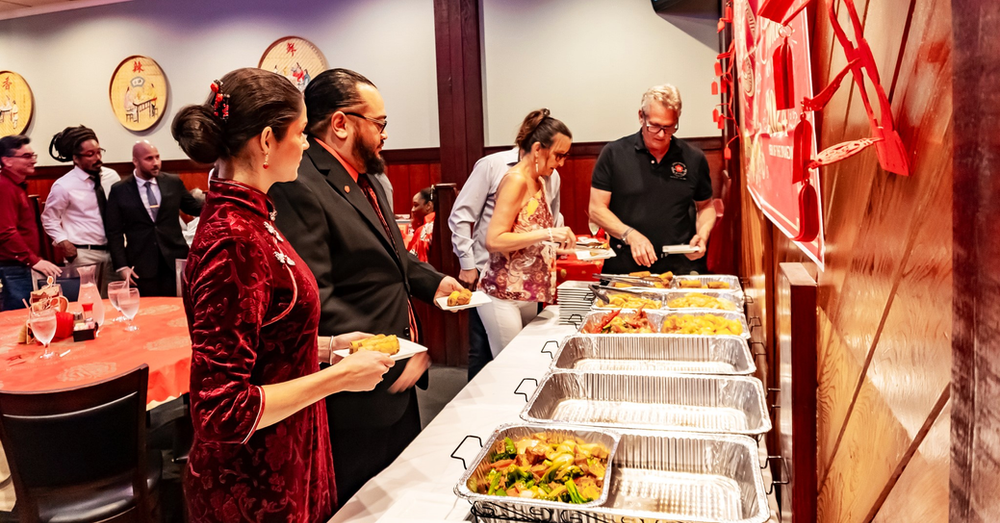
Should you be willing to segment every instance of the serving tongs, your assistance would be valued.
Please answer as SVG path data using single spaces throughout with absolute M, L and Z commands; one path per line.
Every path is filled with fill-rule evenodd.
M 638 291 L 629 289 L 604 286 L 596 284 L 591 284 L 589 287 L 591 291 L 597 298 L 606 303 L 610 304 L 611 302 L 609 292 L 630 294 L 642 297 L 646 294 L 645 291 Z
M 639 277 L 615 274 L 598 274 L 597 277 L 602 280 L 617 281 L 628 283 L 638 284 L 639 286 L 654 287 L 654 283 L 667 283 L 656 277 L 651 276 L 649 277 Z

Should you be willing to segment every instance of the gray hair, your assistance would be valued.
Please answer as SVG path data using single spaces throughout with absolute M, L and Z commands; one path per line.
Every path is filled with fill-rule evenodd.
M 666 108 L 675 111 L 679 119 L 681 114 L 682 104 L 680 94 L 677 88 L 668 84 L 665 84 L 657 86 L 651 87 L 643 94 L 641 102 L 641 108 L 644 114 L 648 114 L 651 103 L 655 101 L 662 104 Z

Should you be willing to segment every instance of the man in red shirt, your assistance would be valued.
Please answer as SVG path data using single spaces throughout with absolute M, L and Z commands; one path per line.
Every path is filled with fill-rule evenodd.
M 27 177 L 33 174 L 37 157 L 30 145 L 30 139 L 22 134 L 0 138 L 0 282 L 2 286 L 0 293 L 0 310 L 23 308 L 22 299 L 28 299 L 32 290 L 31 269 L 36 270 L 46 276 L 58 277 L 62 270 L 54 264 L 39 257 L 39 238 L 34 209 L 28 200 L 25 181 Z

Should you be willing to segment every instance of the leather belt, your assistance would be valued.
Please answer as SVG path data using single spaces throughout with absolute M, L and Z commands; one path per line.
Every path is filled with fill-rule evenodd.
M 72 244 L 78 249 L 95 250 L 102 251 L 106 251 L 108 250 L 106 245 L 84 245 Z

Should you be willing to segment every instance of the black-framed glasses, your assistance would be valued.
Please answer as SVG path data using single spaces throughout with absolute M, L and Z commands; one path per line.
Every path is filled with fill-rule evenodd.
M 653 135 L 657 135 L 663 132 L 671 134 L 677 131 L 680 122 L 676 122 L 672 125 L 667 126 L 663 126 L 652 124 L 647 121 L 645 123 L 645 127 L 648 132 Z
M 85 153 L 80 153 L 76 155 L 85 158 L 92 158 L 98 155 L 103 155 L 107 150 L 103 148 L 100 148 L 96 151 L 89 151 Z
M 37 160 L 38 156 L 36 153 L 23 153 L 25 154 L 16 155 L 12 155 L 6 156 L 12 158 L 17 158 L 29 160 Z
M 352 112 L 344 112 L 345 115 L 353 116 L 365 119 L 375 124 L 378 128 L 378 132 L 381 134 L 387 126 L 387 119 L 377 119 L 366 116 L 358 113 Z

